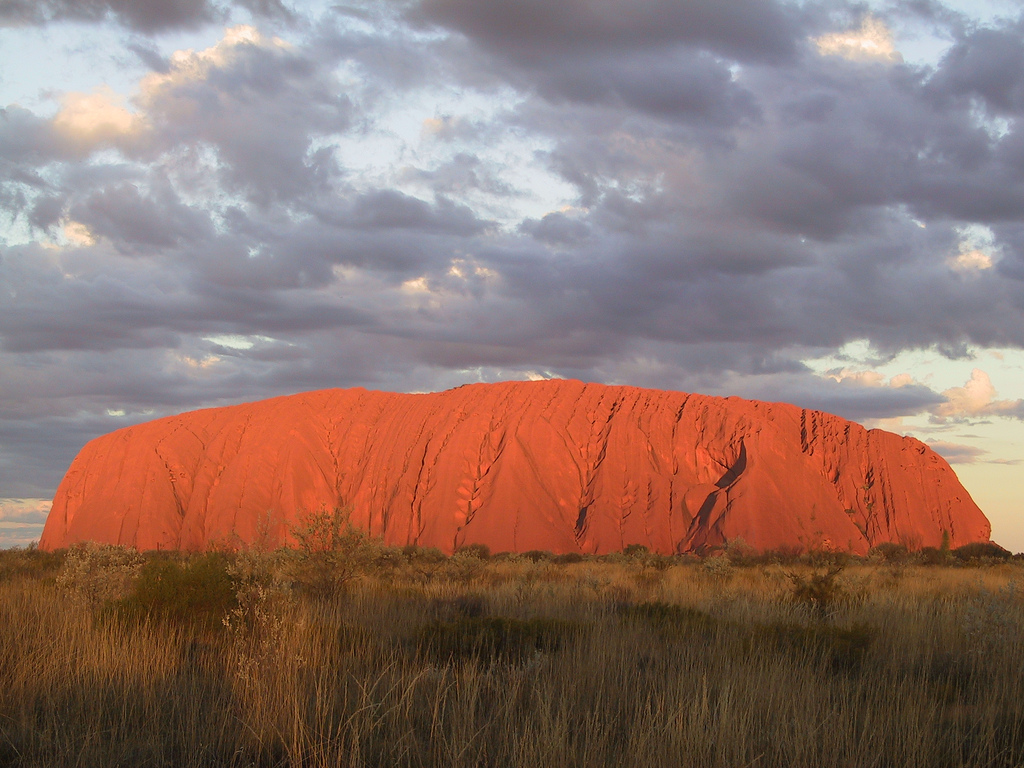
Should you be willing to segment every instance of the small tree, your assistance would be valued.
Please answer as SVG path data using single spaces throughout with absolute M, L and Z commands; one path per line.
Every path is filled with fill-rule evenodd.
M 351 507 L 339 507 L 331 511 L 324 509 L 306 516 L 302 525 L 295 528 L 292 533 L 298 544 L 298 572 L 295 580 L 315 594 L 328 595 L 338 592 L 349 582 L 372 564 L 379 550 L 379 545 L 362 530 L 350 523 Z
M 826 618 L 836 605 L 847 597 L 846 591 L 838 577 L 845 567 L 841 564 L 837 564 L 830 567 L 824 572 L 815 572 L 806 577 L 797 573 L 787 573 L 793 585 L 792 598 L 795 602 L 808 606 L 816 618 L 821 619 Z

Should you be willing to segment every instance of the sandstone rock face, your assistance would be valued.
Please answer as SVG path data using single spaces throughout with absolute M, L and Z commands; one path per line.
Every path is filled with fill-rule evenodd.
M 310 513 L 347 504 L 353 522 L 389 544 L 431 546 L 450 552 L 464 544 L 481 543 L 496 551 L 610 552 L 638 543 L 662 553 L 701 551 L 740 538 L 757 549 L 842 549 L 861 554 L 882 541 L 938 547 L 946 530 L 952 546 L 989 539 L 990 525 L 945 461 L 918 440 L 863 427 L 831 415 L 787 405 L 558 380 L 471 385 L 440 393 L 413 395 L 354 390 L 326 390 L 183 414 L 116 431 L 88 443 L 75 459 L 58 490 L 39 547 L 51 550 L 86 540 L 157 549 L 201 550 L 213 546 L 275 545 L 294 542 L 292 533 Z

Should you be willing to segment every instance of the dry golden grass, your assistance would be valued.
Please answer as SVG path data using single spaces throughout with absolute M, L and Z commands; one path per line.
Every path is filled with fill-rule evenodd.
M 138 570 L 127 583 L 122 560 L 108 558 L 109 584 L 103 570 L 29 551 L 0 554 L 0 764 L 19 766 L 712 766 L 1021 766 L 1024 760 L 1024 571 L 1019 561 L 965 568 L 851 563 L 829 580 L 823 605 L 793 599 L 814 575 L 827 576 L 827 566 L 677 563 L 643 556 L 564 564 L 518 558 L 482 560 L 466 555 L 444 560 L 391 551 L 363 561 L 363 571 L 325 594 L 323 573 L 304 583 L 314 564 L 288 553 L 228 555 L 207 564 L 230 571 L 238 602 L 214 625 L 138 603 Z M 188 609 L 197 616 L 205 609 L 201 600 Z

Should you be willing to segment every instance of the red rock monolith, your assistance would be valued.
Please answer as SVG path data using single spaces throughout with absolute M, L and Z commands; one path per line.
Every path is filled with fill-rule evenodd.
M 946 531 L 953 547 L 990 538 L 990 524 L 945 461 L 918 440 L 860 426 L 833 415 L 789 405 L 560 380 L 469 385 L 434 394 L 397 394 L 356 389 L 318 391 L 228 407 L 196 411 L 125 428 L 93 440 L 76 457 L 58 489 L 39 547 L 50 550 L 89 540 L 152 549 L 202 550 L 210 547 L 273 546 L 294 542 L 293 532 L 311 513 L 348 506 L 352 522 L 389 544 L 430 546 L 450 552 L 465 544 L 482 543 L 494 551 L 610 552 L 638 543 L 660 553 L 700 552 L 740 538 L 755 549 L 840 549 L 862 554 L 883 541 L 938 547 Z

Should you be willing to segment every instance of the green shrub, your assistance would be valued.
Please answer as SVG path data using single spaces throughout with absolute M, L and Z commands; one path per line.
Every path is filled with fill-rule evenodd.
M 973 562 L 989 560 L 1008 560 L 1012 555 L 1010 552 L 997 544 L 993 542 L 975 542 L 956 548 L 953 552 L 953 556 L 958 560 L 965 562 Z
M 390 546 L 380 548 L 373 562 L 374 567 L 384 572 L 393 571 L 400 568 L 406 564 L 407 559 L 402 548 Z
M 626 546 L 621 552 L 627 557 L 641 559 L 645 558 L 650 552 L 649 548 L 643 544 L 635 543 Z
M 485 561 L 490 559 L 491 555 L 489 547 L 486 545 L 478 543 L 473 543 L 460 546 L 454 553 L 474 557 Z
M 941 566 L 949 563 L 952 557 L 950 551 L 932 547 L 923 547 L 917 554 L 918 562 L 923 565 L 930 566 Z
M 552 560 L 554 556 L 550 551 L 544 550 L 532 550 L 522 553 L 522 557 L 535 563 L 540 562 L 547 562 Z
M 477 578 L 485 571 L 486 562 L 478 558 L 474 552 L 460 550 L 447 559 L 437 570 L 438 575 L 447 580 L 465 585 L 467 585 Z
M 895 563 L 901 563 L 906 561 L 909 555 L 908 548 L 904 545 L 891 542 L 885 542 L 877 545 L 869 551 L 869 558 L 886 562 Z
M 211 553 L 181 561 L 163 558 L 151 559 L 143 565 L 130 595 L 112 604 L 113 611 L 127 616 L 156 618 L 187 626 L 219 629 L 223 624 L 223 619 L 237 604 L 235 585 L 228 572 L 228 560 L 222 553 Z
M 784 546 L 775 549 L 761 550 L 752 550 L 740 555 L 740 561 L 735 564 L 746 566 L 781 565 L 795 565 L 807 559 L 802 549 L 796 546 Z
M 826 549 L 812 549 L 805 553 L 801 559 L 804 562 L 816 568 L 832 568 L 834 567 L 843 568 L 849 563 L 851 556 L 848 552 L 840 550 Z
M 421 653 L 439 663 L 472 659 L 487 663 L 499 661 L 513 662 L 520 661 L 538 652 L 551 652 L 560 648 L 573 629 L 573 624 L 563 620 L 547 618 L 520 619 L 493 616 L 462 617 L 450 622 L 433 622 L 423 627 L 418 636 L 418 648 Z
M 17 548 L 5 550 L 0 550 L 0 582 L 17 578 L 39 578 L 55 573 L 63 564 L 64 552 L 43 552 L 31 546 L 25 549 Z
M 420 547 L 414 544 L 410 544 L 402 547 L 402 554 L 410 563 L 421 564 L 437 564 L 445 561 L 447 557 L 440 549 L 433 547 Z
M 569 552 L 567 553 L 559 554 L 553 556 L 552 561 L 556 564 L 562 565 L 579 563 L 584 561 L 585 559 L 584 555 L 578 552 Z
M 630 544 L 622 552 L 620 556 L 627 561 L 633 564 L 638 564 L 646 570 L 651 569 L 658 571 L 663 571 L 670 567 L 673 563 L 673 557 L 652 552 L 647 546 L 641 544 Z

